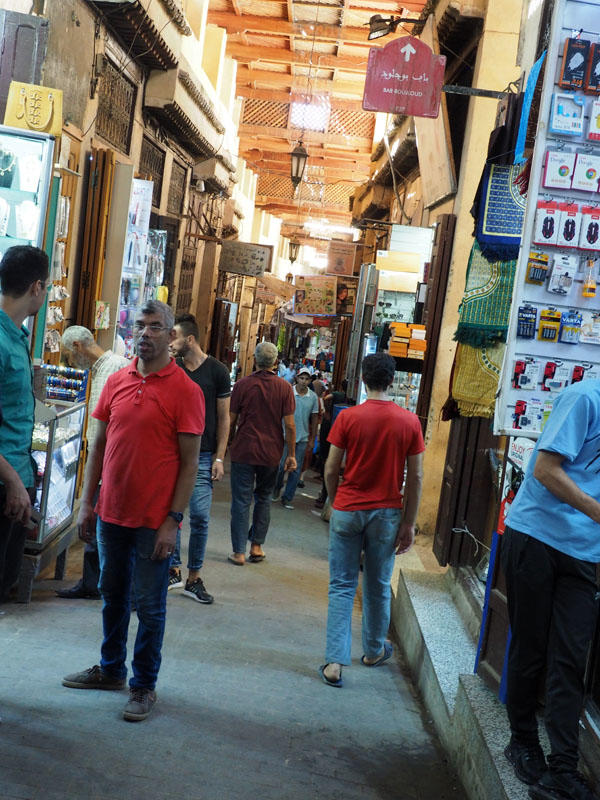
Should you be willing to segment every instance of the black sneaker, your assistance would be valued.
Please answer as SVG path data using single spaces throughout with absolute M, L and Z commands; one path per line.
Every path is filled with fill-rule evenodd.
M 151 712 L 156 702 L 157 698 L 155 691 L 143 688 L 131 688 L 129 700 L 123 711 L 123 719 L 130 721 L 141 721 L 147 718 Z
M 181 571 L 177 568 L 171 567 L 169 570 L 169 575 L 168 590 L 178 588 L 182 588 L 184 585 L 181 574 Z
M 203 583 L 202 579 L 198 577 L 193 582 L 187 581 L 184 589 L 183 594 L 192 598 L 200 603 L 209 604 L 213 603 L 214 597 L 207 592 Z
M 536 784 L 530 787 L 529 796 L 534 800 L 566 800 L 599 800 L 598 796 L 591 788 L 581 773 L 575 771 L 569 772 L 555 772 L 547 771 Z
M 280 496 L 281 490 L 281 488 L 275 488 L 273 491 L 272 497 L 272 501 L 274 502 L 278 500 Z
M 547 770 L 547 764 L 542 750 L 539 744 L 524 744 L 512 739 L 503 752 L 513 767 L 516 777 L 525 784 L 531 785 L 537 783 Z

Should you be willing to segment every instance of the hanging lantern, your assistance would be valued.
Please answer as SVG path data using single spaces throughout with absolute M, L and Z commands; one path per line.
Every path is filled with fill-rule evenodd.
M 289 259 L 292 264 L 295 262 L 298 256 L 300 244 L 299 242 L 293 241 L 290 240 L 288 244 L 289 248 Z
M 301 141 L 294 149 L 291 154 L 291 180 L 295 189 L 302 180 L 308 157 L 308 154 Z

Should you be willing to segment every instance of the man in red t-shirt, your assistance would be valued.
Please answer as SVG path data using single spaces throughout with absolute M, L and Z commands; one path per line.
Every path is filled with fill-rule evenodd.
M 294 421 L 295 401 L 291 384 L 274 374 L 278 355 L 277 348 L 272 343 L 262 342 L 257 346 L 254 354 L 257 371 L 235 383 L 231 397 L 230 412 L 231 429 L 234 433 L 230 450 L 231 464 L 231 534 L 233 553 L 227 558 L 236 565 L 244 565 L 247 540 L 251 541 L 249 561 L 255 563 L 265 559 L 262 547 L 266 537 L 270 520 L 270 506 L 284 444 L 284 428 L 288 455 L 284 465 L 285 472 L 296 470 L 295 447 L 296 430 Z M 253 525 L 248 533 L 250 505 L 254 497 Z
M 361 553 L 364 549 L 362 637 L 364 653 L 361 660 L 365 666 L 377 666 L 389 659 L 393 651 L 391 643 L 386 640 L 390 620 L 391 580 L 395 554 L 405 553 L 412 545 L 422 483 L 422 457 L 424 445 L 420 423 L 416 415 L 397 406 L 387 398 L 387 390 L 394 380 L 395 360 L 386 353 L 368 355 L 362 362 L 362 376 L 367 392 L 367 402 L 340 412 L 329 434 L 330 451 L 325 468 L 325 483 L 333 507 L 330 522 L 329 566 L 330 570 L 326 649 L 326 662 L 319 670 L 324 683 L 337 687 L 342 687 L 342 666 L 351 664 L 351 621 L 354 597 L 358 581 Z M 344 452 L 346 459 L 343 481 L 339 486 L 339 475 Z M 406 480 L 403 494 L 405 465 Z
M 127 671 L 125 662 L 132 584 L 139 622 L 132 663 L 130 697 L 122 715 L 131 722 L 147 718 L 156 700 L 155 686 L 159 670 L 166 615 L 166 602 L 170 561 L 180 523 L 194 486 L 205 413 L 204 398 L 200 389 L 169 356 L 169 345 L 174 337 L 174 316 L 169 306 L 153 299 L 145 303 L 133 326 L 137 357 L 130 365 L 108 377 L 92 415 L 99 422 L 87 465 L 78 521 L 79 535 L 86 542 L 93 536 L 94 512 L 91 500 L 102 478 L 97 508 L 97 538 L 101 572 L 99 588 L 103 599 L 103 636 L 100 665 L 65 677 L 62 684 L 73 689 L 123 689 Z

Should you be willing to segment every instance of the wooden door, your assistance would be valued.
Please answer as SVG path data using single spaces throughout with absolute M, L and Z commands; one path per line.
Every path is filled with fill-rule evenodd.
M 41 84 L 42 67 L 45 59 L 48 34 L 48 20 L 43 18 L 11 11 L 0 10 L 0 121 L 4 116 L 10 83 L 13 80 L 37 85 Z
M 471 537 L 463 530 L 468 530 L 477 540 L 484 541 L 491 538 L 490 519 L 497 519 L 497 499 L 495 493 L 495 476 L 490 461 L 490 450 L 496 450 L 499 440 L 492 432 L 491 420 L 474 417 L 452 419 L 442 484 L 433 550 L 441 566 L 448 564 L 453 566 L 474 565 L 482 554 Z
M 425 435 L 437 356 L 439 339 L 447 288 L 456 220 L 456 216 L 451 213 L 440 216 L 436 230 L 432 258 L 427 279 L 427 291 L 422 320 L 426 327 L 427 343 L 427 352 L 424 360 L 416 412 L 420 419 Z

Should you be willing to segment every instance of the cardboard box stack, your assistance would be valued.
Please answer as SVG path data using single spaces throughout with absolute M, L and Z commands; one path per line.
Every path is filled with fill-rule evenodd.
M 424 325 L 416 324 L 408 324 L 397 322 L 393 322 L 389 324 L 392 331 L 392 335 L 389 346 L 389 353 L 393 356 L 403 358 L 414 358 L 423 360 L 426 352 L 426 331 Z

